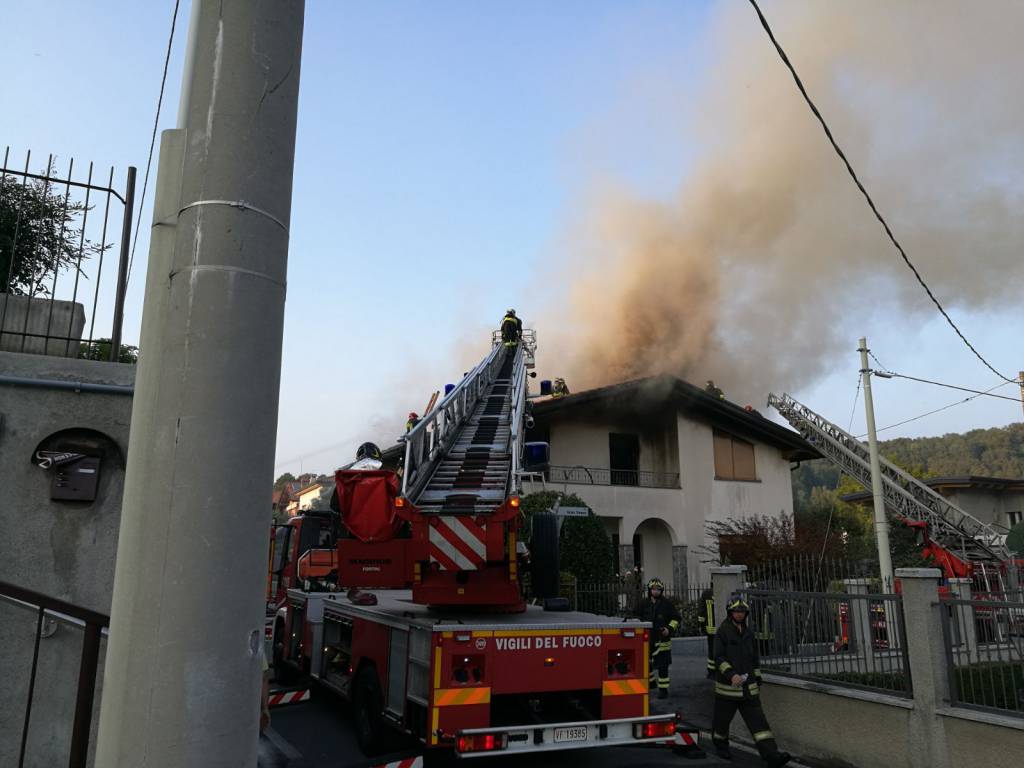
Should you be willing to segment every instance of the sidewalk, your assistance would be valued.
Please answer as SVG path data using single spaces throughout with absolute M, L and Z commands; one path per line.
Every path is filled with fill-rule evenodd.
M 674 638 L 673 643 L 673 662 L 670 668 L 669 698 L 660 700 L 652 690 L 651 713 L 680 712 L 685 720 L 701 729 L 701 744 L 709 758 L 704 761 L 693 761 L 693 765 L 764 766 L 753 747 L 750 735 L 739 715 L 735 717 L 731 728 L 733 761 L 725 761 L 717 758 L 710 736 L 711 721 L 714 702 L 712 683 L 706 677 L 706 641 L 704 637 L 692 638 Z M 788 765 L 798 768 L 805 765 L 795 757 Z M 770 724 L 772 712 L 766 712 Z M 780 749 L 786 750 L 786 744 L 780 744 Z

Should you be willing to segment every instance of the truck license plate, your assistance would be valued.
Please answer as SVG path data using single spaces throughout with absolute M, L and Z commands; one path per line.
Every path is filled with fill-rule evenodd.
M 581 726 L 579 727 L 566 727 L 554 729 L 554 739 L 555 743 L 562 742 L 586 741 L 588 736 L 588 729 Z

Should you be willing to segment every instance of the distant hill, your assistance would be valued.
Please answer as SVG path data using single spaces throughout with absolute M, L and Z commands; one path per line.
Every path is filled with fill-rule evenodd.
M 913 438 L 899 438 L 880 442 L 882 456 L 920 478 L 962 475 L 980 475 L 1011 478 L 1024 478 L 1024 423 L 1016 423 L 1004 427 L 973 430 L 962 434 L 952 433 L 937 437 Z M 839 480 L 839 470 L 828 459 L 806 463 L 793 473 L 794 497 L 798 505 L 809 498 L 814 487 L 836 488 Z

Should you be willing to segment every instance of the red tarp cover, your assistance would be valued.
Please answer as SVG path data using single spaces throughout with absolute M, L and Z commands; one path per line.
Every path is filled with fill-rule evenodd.
M 398 478 L 394 472 L 382 470 L 338 470 L 335 475 L 339 511 L 344 524 L 352 536 L 364 542 L 390 540 L 401 522 L 396 517 L 394 502 L 399 490 Z

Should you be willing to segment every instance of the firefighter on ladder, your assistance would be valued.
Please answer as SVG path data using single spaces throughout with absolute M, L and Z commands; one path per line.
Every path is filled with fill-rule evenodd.
M 500 324 L 500 328 L 503 342 L 506 347 L 511 347 L 517 345 L 522 335 L 522 323 L 521 319 L 517 317 L 514 308 L 509 308 L 506 313 Z
M 718 628 L 715 637 L 715 658 L 716 670 L 714 706 L 712 724 L 712 740 L 721 758 L 730 760 L 729 729 L 732 720 L 738 710 L 749 729 L 759 753 L 769 768 L 778 768 L 789 762 L 791 755 L 779 751 L 760 702 L 759 689 L 761 678 L 760 662 L 754 634 L 746 621 L 751 611 L 748 602 L 735 595 L 727 604 L 727 616 Z
M 659 578 L 652 578 L 647 585 L 647 598 L 640 609 L 640 619 L 651 623 L 649 687 L 658 689 L 658 698 L 667 698 L 669 686 L 669 666 L 671 662 L 671 636 L 680 625 L 680 616 L 672 602 L 664 597 L 664 584 Z

